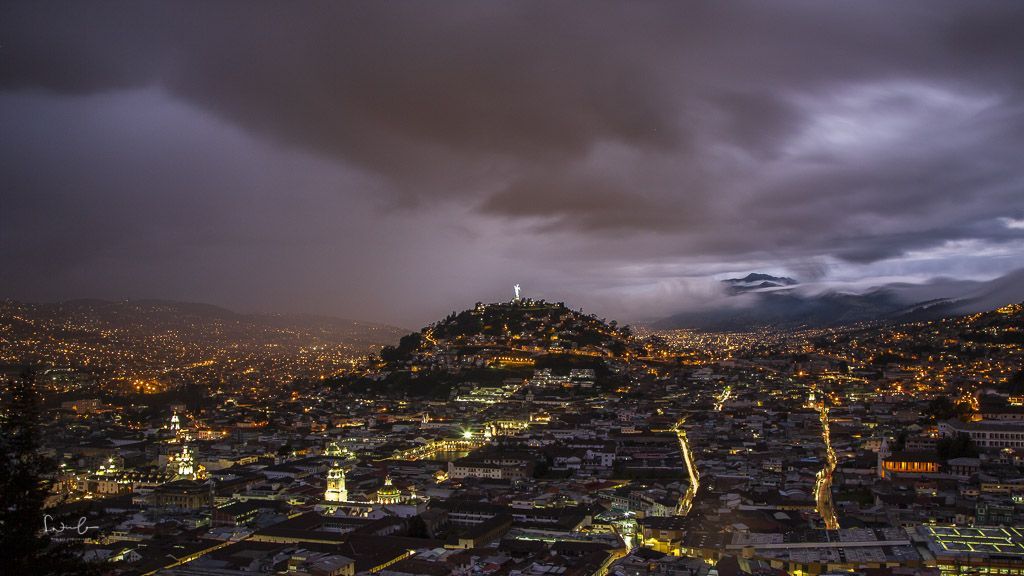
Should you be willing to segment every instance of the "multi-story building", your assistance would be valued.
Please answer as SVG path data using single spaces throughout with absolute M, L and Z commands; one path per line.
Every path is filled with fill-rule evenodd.
M 207 483 L 190 480 L 177 480 L 157 487 L 153 493 L 153 503 L 158 507 L 189 509 L 198 509 L 213 505 L 213 497 L 210 487 Z
M 1024 424 L 1004 421 L 963 422 L 956 420 L 950 420 L 939 423 L 939 431 L 942 436 L 953 437 L 962 434 L 969 436 L 976 446 L 983 448 L 1004 448 L 1008 447 L 1019 448 L 1024 447 Z
M 923 543 L 944 576 L 951 576 L 963 574 L 994 574 L 1018 576 L 1024 573 L 1024 531 L 1014 527 L 969 527 L 922 525 L 916 528 L 915 539 Z

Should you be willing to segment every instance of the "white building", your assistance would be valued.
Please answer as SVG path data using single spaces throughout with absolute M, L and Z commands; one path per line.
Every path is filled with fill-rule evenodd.
M 345 502 L 349 499 L 346 485 L 346 479 L 344 469 L 335 461 L 327 475 L 327 486 L 324 497 L 327 502 Z
M 976 446 L 983 448 L 1004 448 L 1008 447 L 1019 448 L 1024 447 L 1024 424 L 1016 423 L 1008 423 L 1004 421 L 988 422 L 961 422 L 957 420 L 950 420 L 939 423 L 939 433 L 945 437 L 954 437 L 960 434 L 965 434 L 969 436 Z

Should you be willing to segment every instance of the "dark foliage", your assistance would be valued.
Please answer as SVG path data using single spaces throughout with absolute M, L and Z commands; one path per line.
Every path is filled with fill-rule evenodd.
M 0 413 L 0 550 L 3 554 L 2 565 L 5 573 L 43 575 L 79 575 L 100 573 L 97 566 L 83 562 L 74 552 L 74 547 L 69 543 L 56 541 L 43 532 L 44 505 L 53 483 L 54 463 L 42 455 L 39 439 L 40 413 L 39 400 L 30 372 L 6 384 Z
M 1005 389 L 1007 393 L 1014 395 L 1024 394 L 1024 369 L 1017 371 L 1014 375 L 1009 378 L 1005 386 Z
M 387 346 L 383 347 L 380 353 L 381 358 L 387 362 L 397 362 L 409 360 L 415 352 L 419 350 L 423 339 L 421 333 L 411 333 L 401 338 L 397 346 Z
M 965 332 L 962 339 L 972 342 L 988 344 L 1024 344 L 1024 331 L 1018 330 L 1007 330 L 999 332 L 977 331 Z
M 964 434 L 959 434 L 954 437 L 945 437 L 940 439 L 937 445 L 937 452 L 940 457 L 946 459 L 951 459 L 965 457 L 978 457 L 978 449 L 968 435 Z
M 954 403 L 946 396 L 937 396 L 931 400 L 924 412 L 932 422 L 953 419 L 965 419 L 971 414 L 971 406 L 965 403 Z

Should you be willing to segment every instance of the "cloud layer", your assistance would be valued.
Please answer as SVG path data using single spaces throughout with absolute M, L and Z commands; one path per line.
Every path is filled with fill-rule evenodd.
M 938 273 L 987 278 L 1019 266 L 1024 222 L 1024 67 L 1023 8 L 1014 3 L 861 2 L 607 3 L 318 3 L 88 3 L 24 2 L 0 7 L 0 165 L 5 183 L 0 221 L 0 265 L 13 272 L 4 295 L 38 299 L 83 296 L 155 296 L 207 300 L 243 307 L 320 311 L 414 325 L 472 301 L 501 297 L 514 279 L 544 296 L 636 318 L 696 305 L 712 292 L 716 275 L 755 269 L 791 271 L 808 279 L 862 281 L 873 276 L 924 278 Z

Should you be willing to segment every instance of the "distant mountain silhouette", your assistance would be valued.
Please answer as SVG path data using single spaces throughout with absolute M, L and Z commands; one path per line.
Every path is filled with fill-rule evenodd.
M 720 307 L 678 313 L 655 323 L 654 327 L 663 329 L 686 328 L 717 331 L 739 331 L 761 327 L 798 328 L 826 327 L 876 321 L 920 321 L 990 310 L 1011 303 L 1024 301 L 1024 268 L 993 280 L 984 282 L 943 280 L 921 285 L 898 283 L 883 285 L 858 294 L 833 291 L 810 294 L 795 289 L 796 281 L 753 273 L 744 278 L 722 281 L 731 297 Z M 773 285 L 761 287 L 755 286 L 765 282 Z M 783 284 L 787 280 L 792 284 Z
M 757 273 L 751 273 L 742 278 L 735 278 L 723 280 L 722 283 L 728 286 L 730 292 L 736 294 L 757 290 L 772 288 L 779 288 L 797 285 L 797 281 L 791 278 L 785 277 L 777 277 L 765 274 Z
M 172 331 L 195 338 L 222 340 L 264 338 L 269 342 L 294 341 L 299 333 L 328 342 L 350 345 L 357 349 L 369 350 L 395 342 L 406 331 L 391 326 L 323 316 L 296 315 L 244 314 L 211 304 L 162 300 L 126 300 L 79 299 L 56 303 L 26 303 L 0 299 L 0 326 L 10 325 L 12 330 L 17 329 L 21 318 L 69 318 L 88 319 L 88 325 L 94 326 L 97 333 L 105 329 L 132 329 L 136 335 L 157 334 Z

